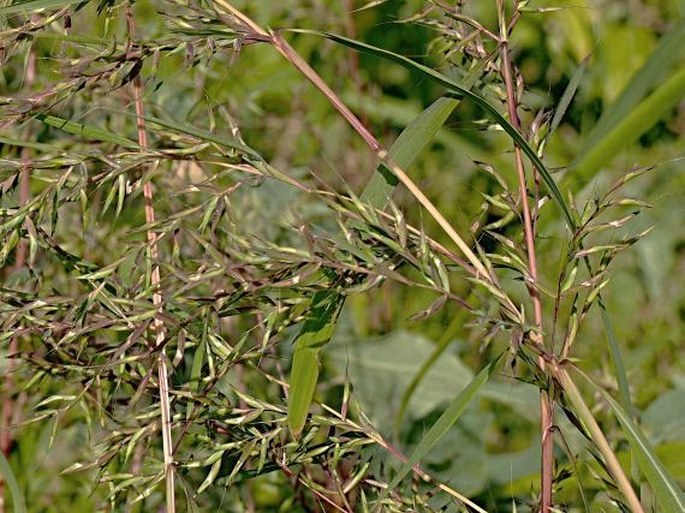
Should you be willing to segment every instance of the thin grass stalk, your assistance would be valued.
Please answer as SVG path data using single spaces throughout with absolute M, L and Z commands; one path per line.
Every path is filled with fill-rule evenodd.
M 175 496 L 171 418 L 167 362 L 163 345 L 166 335 L 166 327 L 158 314 L 153 321 L 153 330 L 155 337 L 155 347 L 160 351 L 157 362 L 158 368 L 158 382 L 160 401 L 164 469 L 166 492 L 166 513 L 176 513 Z M 150 279 L 153 289 L 153 305 L 161 314 L 163 299 L 160 290 L 160 282 L 159 251 L 156 234 L 149 228 L 146 233 L 149 248 L 152 267 Z M 132 83 L 132 88 L 136 112 L 138 142 L 143 151 L 148 148 L 147 133 L 144 120 L 145 114 L 142 96 L 143 85 L 141 77 L 137 74 Z M 151 227 L 155 221 L 155 214 L 153 198 L 152 181 L 146 180 L 143 186 L 144 207 L 146 224 Z M 126 18 L 129 40 L 128 45 L 132 43 L 135 37 L 135 24 L 131 4 L 126 5 Z
M 9 344 L 7 355 L 7 362 L 4 380 L 3 379 L 2 409 L 0 413 L 0 451 L 8 458 L 10 454 L 13 438 L 11 429 L 16 406 L 11 397 L 14 383 L 14 373 L 16 369 L 16 361 L 12 356 L 18 352 L 19 337 L 12 337 Z M 22 164 L 19 180 L 19 206 L 27 205 L 30 198 L 30 178 L 31 170 L 30 166 L 31 152 L 30 148 L 24 147 L 21 152 Z M 16 252 L 15 261 L 12 272 L 18 271 L 26 265 L 28 253 L 28 242 L 23 238 L 18 241 Z M 36 56 L 35 51 L 32 47 L 29 52 L 25 74 L 25 87 L 30 90 L 35 80 L 36 70 Z M 4 481 L 0 475 L 0 513 L 5 513 L 5 485 Z
M 494 284 L 494 279 L 475 254 L 451 225 L 400 166 L 396 164 L 378 141 L 352 112 L 298 53 L 277 33 L 271 31 L 271 41 L 274 47 L 320 91 L 364 140 L 377 156 L 397 177 L 410 192 L 429 213 L 463 253 L 479 275 Z
M 479 513 L 489 513 L 465 496 L 447 485 L 437 480 L 421 468 L 418 463 L 412 467 L 412 472 L 419 478 L 424 481 L 433 483 L 439 489 L 455 499 L 460 503 L 469 507 L 470 509 Z M 366 434 L 380 446 L 390 454 L 403 463 L 408 459 L 402 452 L 387 441 L 378 433 L 374 431 L 367 430 Z
M 641 503 L 620 464 L 616 456 L 577 387 L 566 369 L 556 364 L 547 366 L 551 373 L 564 390 L 566 396 L 573 406 L 578 416 L 585 426 L 598 449 L 604 458 L 607 469 L 624 496 L 630 508 L 633 513 L 644 513 Z
M 253 40 L 268 42 L 315 86 L 361 137 L 384 165 L 390 169 L 410 192 L 429 213 L 466 257 L 477 273 L 479 277 L 486 279 L 492 284 L 496 284 L 496 280 L 452 226 L 409 177 L 401 167 L 390 158 L 387 151 L 365 126 L 316 72 L 283 38 L 280 34 L 271 30 L 266 31 L 237 9 L 224 0 L 215 0 L 215 2 L 228 12 L 247 29 L 252 32 L 247 36 Z M 516 309 L 512 302 L 510 306 L 515 313 Z
M 528 197 L 528 191 L 525 168 L 520 147 L 514 143 L 515 162 L 518 178 L 522 213 L 530 282 L 527 286 L 533 304 L 535 323 L 538 332 L 533 341 L 544 351 L 542 302 L 537 285 L 538 275 L 535 242 L 535 232 Z M 542 513 L 548 513 L 553 505 L 553 494 L 552 490 L 554 470 L 553 439 L 553 426 L 554 404 L 547 390 L 540 390 L 541 434 L 541 490 L 540 505 Z M 501 70 L 505 84 L 508 110 L 511 124 L 520 132 L 521 126 L 517 111 L 517 102 L 508 39 L 509 26 L 507 25 L 503 0 L 497 0 L 500 34 L 500 50 L 502 59 Z M 546 366 L 542 354 L 538 358 L 538 364 L 543 373 Z

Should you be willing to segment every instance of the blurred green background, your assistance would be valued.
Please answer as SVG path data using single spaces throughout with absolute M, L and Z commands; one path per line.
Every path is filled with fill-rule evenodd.
M 583 149 L 596 124 L 685 14 L 683 0 L 530 1 L 511 38 L 513 56 L 525 85 L 520 112 L 525 131 L 541 111 L 553 111 L 584 61 L 587 67 L 565 116 L 545 147 L 544 159 L 563 189 L 581 207 L 638 164 L 654 168 L 628 185 L 622 194 L 651 203 L 623 233 L 636 233 L 654 225 L 653 231 L 614 262 L 604 298 L 622 348 L 632 393 L 645 433 L 681 486 L 685 484 L 685 222 L 685 103 L 681 102 L 581 186 L 566 169 Z M 326 189 L 360 194 L 376 166 L 375 157 L 318 92 L 268 45 L 244 45 L 238 53 L 217 36 L 214 49 L 198 38 L 203 20 L 184 21 L 185 7 L 178 2 L 135 2 L 138 38 L 158 45 L 159 55 L 146 58 L 142 71 L 148 115 L 178 121 L 222 135 L 236 131 L 278 171 Z M 338 406 L 346 385 L 376 428 L 405 452 L 413 449 L 456 391 L 509 342 L 503 337 L 484 345 L 484 334 L 455 303 L 422 320 L 412 318 L 436 299 L 436 293 L 387 280 L 377 288 L 350 297 L 331 345 L 325 352 L 317 400 Z M 405 55 L 460 79 L 462 54 L 450 54 L 449 19 L 423 10 L 431 4 L 422 0 L 390 0 L 365 8 L 364 2 L 313 0 L 235 2 L 259 23 L 279 30 L 387 147 L 406 125 L 442 93 L 440 88 L 396 65 L 353 52 L 326 39 L 287 29 L 308 29 L 338 33 Z M 426 470 L 492 511 L 529 511 L 539 479 L 537 388 L 503 373 L 486 385 L 478 401 L 423 462 Z M 493 194 L 499 189 L 482 167 L 492 165 L 514 188 L 515 172 L 511 141 L 485 121 L 483 111 L 463 101 L 434 141 L 407 172 L 461 233 L 468 234 L 484 199 L 481 193 Z M 19 426 L 8 456 L 31 512 L 126 511 L 104 499 L 115 484 L 95 485 L 95 470 L 60 475 L 61 470 L 97 455 L 98 435 L 91 439 L 88 412 L 75 407 L 58 416 Z M 8 35 L 0 80 L 0 94 L 7 99 L 34 95 L 70 78 L 69 60 L 91 56 L 77 72 L 94 76 L 106 60 L 104 47 L 124 41 L 123 19 L 119 5 L 91 2 L 74 11 L 68 37 L 61 20 L 26 38 Z M 269 241 L 287 245 L 293 226 L 304 219 L 316 225 L 332 226 L 326 210 L 307 194 L 269 178 L 232 196 L 236 224 Z M 309 511 L 283 473 L 272 472 L 229 488 L 218 484 L 193 499 L 196 511 Z M 59 221 L 55 236 L 81 257 L 102 266 L 114 261 L 122 244 L 143 240 L 143 233 L 127 233 L 143 223 L 140 197 L 126 204 L 118 220 L 93 217 L 90 227 Z M 103 86 L 67 94 L 52 108 L 59 116 L 103 127 L 135 141 L 135 120 L 118 112 L 131 101 L 124 87 L 110 92 Z M 617 386 L 598 311 L 593 311 L 579 333 L 573 356 L 594 381 L 613 392 Z M 553 289 L 559 272 L 563 225 L 551 204 L 543 206 L 538 247 L 542 283 Z M 160 179 L 159 218 L 192 204 L 183 187 L 195 180 L 193 172 L 210 173 L 220 167 L 207 164 L 201 172 L 191 166 Z M 88 151 L 87 145 L 31 119 L 8 126 L 5 136 L 61 146 L 67 154 Z M 399 190 L 394 199 L 411 223 L 446 245 L 450 243 L 405 190 Z M 24 389 L 36 369 L 21 365 L 11 395 L 21 421 L 42 410 Z M 66 297 L 72 284 L 58 265 L 48 259 L 35 263 L 36 289 L 60 288 Z M 396 419 L 405 389 L 439 343 L 449 345 L 413 394 L 403 419 Z M 593 511 L 615 511 L 589 465 L 578 466 Z M 466 1 L 464 11 L 492 31 L 497 30 L 494 2 Z M 596 414 L 626 463 L 629 455 L 616 423 L 597 400 Z M 556 500 L 570 511 L 581 511 L 576 479 L 560 480 Z M 259 377 L 245 378 L 251 395 L 283 405 L 279 391 Z M 78 394 L 79 382 L 41 377 L 41 394 Z M 12 271 L 10 257 L 3 272 L 7 289 L 20 289 L 35 277 L 24 270 Z M 563 415 L 558 416 L 560 431 L 573 452 L 582 452 L 583 439 Z M 501 84 L 494 79 L 478 84 L 479 93 L 501 106 Z M 293 333 L 286 331 L 276 352 L 287 370 Z M 161 495 L 157 492 L 134 507 L 141 511 L 160 511 Z M 524 286 L 514 281 L 507 285 L 515 299 L 531 310 Z M 186 475 L 187 490 L 196 490 L 207 472 Z M 162 147 L 173 138 L 162 130 L 152 135 L 152 146 Z M 18 147 L 3 141 L 2 156 L 17 161 Z M 27 83 L 29 53 L 36 55 L 36 78 Z M 453 292 L 469 295 L 472 287 L 454 277 Z M 685 65 L 685 53 L 676 57 L 663 79 Z M 371 470 L 382 472 L 386 462 L 372 454 Z M 559 473 L 572 468 L 561 448 Z M 2 21 L 7 35 L 18 22 L 12 16 Z M 41 192 L 39 172 L 32 183 L 32 195 Z M 514 223 L 502 231 L 512 237 L 521 229 Z M 3 195 L 3 208 L 10 208 L 17 200 Z M 7 120 L 16 114 L 12 106 L 3 108 Z M 114 85 L 130 68 L 107 80 Z M 240 332 L 240 326 L 229 326 L 225 333 Z M 190 260 L 194 250 L 182 249 Z

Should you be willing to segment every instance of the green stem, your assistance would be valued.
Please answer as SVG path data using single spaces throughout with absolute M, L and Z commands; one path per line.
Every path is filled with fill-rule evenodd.
M 645 513 L 638 498 L 607 440 L 574 382 L 565 368 L 551 363 L 548 367 L 551 373 L 560 384 L 579 417 L 584 424 L 592 439 L 604 458 L 607 469 L 623 494 L 630 508 L 633 513 Z

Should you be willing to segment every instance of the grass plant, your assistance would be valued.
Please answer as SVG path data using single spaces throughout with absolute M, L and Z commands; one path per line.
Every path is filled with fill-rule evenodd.
M 592 4 L 421 0 L 368 2 L 98 1 L 34 0 L 2 4 L 0 179 L 0 339 L 5 377 L 0 432 L 1 512 L 105 511 L 376 512 L 617 511 L 685 512 L 685 469 L 667 453 L 685 449 L 685 412 L 676 399 L 685 386 L 681 331 L 685 301 L 676 269 L 683 267 L 685 233 L 672 212 L 683 212 L 675 190 L 682 180 L 683 11 L 674 22 L 650 24 L 635 52 L 642 57 L 616 91 L 603 79 L 632 40 L 603 41 L 588 49 L 594 29 L 620 34 L 619 26 L 647 23 L 617 0 L 603 15 Z M 664 1 L 640 7 L 666 17 L 676 8 Z

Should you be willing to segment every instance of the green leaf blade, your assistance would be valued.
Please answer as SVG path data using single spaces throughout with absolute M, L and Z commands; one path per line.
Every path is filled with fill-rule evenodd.
M 685 509 L 685 495 L 675 482 L 673 478 L 659 460 L 647 440 L 622 407 L 608 394 L 602 390 L 603 395 L 616 415 L 630 444 L 633 451 L 637 458 L 640 467 L 652 488 L 661 506 L 660 512 L 668 513 L 682 513 Z
M 315 391 L 318 380 L 319 370 L 319 356 L 320 350 L 300 346 L 296 346 L 293 358 L 290 387 L 288 402 L 288 408 L 287 419 L 289 428 L 294 437 L 298 438 L 304 427 L 308 413 Z
M 455 397 L 442 414 L 429 430 L 412 453 L 407 459 L 379 498 L 379 503 L 383 500 L 440 440 L 457 421 L 469 405 L 473 402 L 482 386 L 487 382 L 493 369 L 499 360 L 498 358 L 483 368 L 459 394 Z
M 604 139 L 617 124 L 634 109 L 652 87 L 659 82 L 666 73 L 680 57 L 685 47 L 685 17 L 681 19 L 669 33 L 661 39 L 659 45 L 652 53 L 646 61 L 645 65 L 636 73 L 622 92 L 619 97 L 603 115 L 595 126 L 586 137 L 577 160 L 579 160 L 595 146 L 597 141 Z
M 27 513 L 25 502 L 18 483 L 9 463 L 3 452 L 0 450 L 0 475 L 2 475 L 11 493 L 13 502 L 14 510 L 17 513 Z
M 60 8 L 75 4 L 81 3 L 85 0 L 28 0 L 30 1 L 13 2 L 11 5 L 0 7 L 0 15 L 4 15 L 24 13 L 28 13 L 39 10 Z
M 474 102 L 488 112 L 492 118 L 510 137 L 516 145 L 518 145 L 538 170 L 554 201 L 560 210 L 569 228 L 573 230 L 577 224 L 559 189 L 551 175 L 535 151 L 528 143 L 521 133 L 492 105 L 482 97 L 450 79 L 444 75 L 430 68 L 403 56 L 371 45 L 331 33 L 325 33 L 324 36 L 338 43 L 361 52 L 391 61 L 420 74 L 425 78 L 447 89 L 450 94 L 460 98 L 466 98 Z
M 675 74 L 646 98 L 617 124 L 604 138 L 599 141 L 572 166 L 569 175 L 576 182 L 577 186 L 581 186 L 591 179 L 594 174 L 613 160 L 620 152 L 633 143 L 653 126 L 672 108 L 685 97 L 685 68 Z
M 314 396 L 319 370 L 318 350 L 326 344 L 332 334 L 345 299 L 341 297 L 338 309 L 328 309 L 323 306 L 332 303 L 338 295 L 335 291 L 316 292 L 312 301 L 312 311 L 317 310 L 318 319 L 313 323 L 305 324 L 295 341 L 288 406 L 288 424 L 291 431 L 295 436 L 299 436 L 305 424 L 308 411 Z M 447 98 L 440 98 L 425 110 L 405 128 L 389 151 L 391 158 L 404 168 L 409 167 L 416 159 L 420 153 L 435 136 L 450 114 L 458 104 L 458 100 Z M 381 165 L 377 169 L 361 195 L 361 199 L 375 208 L 381 209 L 385 207 L 397 183 L 396 179 Z M 471 80 L 475 82 L 475 72 Z
M 63 131 L 67 133 L 102 142 L 115 144 L 127 149 L 140 149 L 139 145 L 135 142 L 127 138 L 106 130 L 96 127 L 71 121 L 60 117 L 41 113 L 35 117 L 45 124 Z

